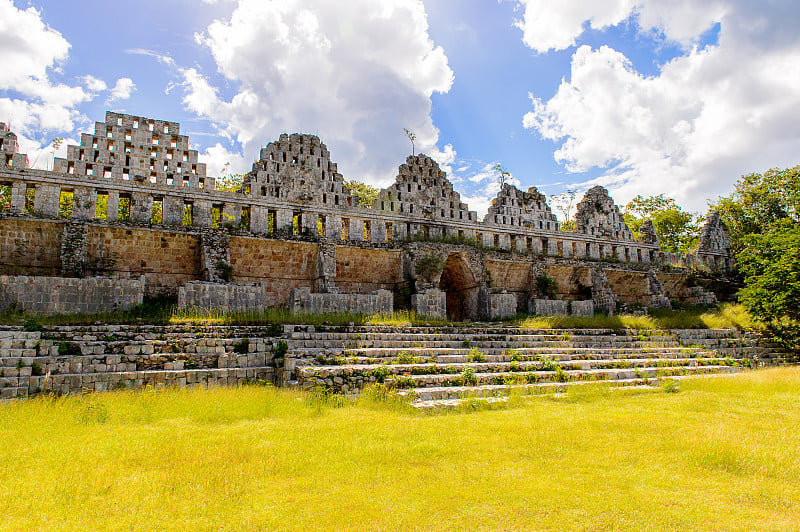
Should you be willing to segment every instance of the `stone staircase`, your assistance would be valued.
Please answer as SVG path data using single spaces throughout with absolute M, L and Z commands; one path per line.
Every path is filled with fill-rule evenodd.
M 425 409 L 457 404 L 467 397 L 498 401 L 511 394 L 534 394 L 601 381 L 618 386 L 651 385 L 662 379 L 735 372 L 752 365 L 782 363 L 781 353 L 760 341 L 756 334 L 727 330 L 622 331 L 618 330 L 534 330 L 494 326 L 452 327 L 404 327 L 370 326 L 328 327 L 304 325 L 222 326 L 90 325 L 47 327 L 44 331 L 27 332 L 18 327 L 0 327 L 0 399 L 21 398 L 45 392 L 64 394 L 150 386 L 193 386 L 236 385 L 258 382 L 305 389 L 321 388 L 347 395 L 358 394 L 368 384 L 383 383 L 400 395 L 412 397 L 414 405 Z
M 28 332 L 8 327 L 0 329 L 0 399 L 20 398 L 44 392 L 67 393 L 153 386 L 232 385 L 261 381 L 274 383 L 280 352 L 275 350 L 280 339 L 273 336 L 277 331 L 264 327 L 204 327 L 99 325 L 74 327 L 52 327 L 40 332 Z
M 737 372 L 746 367 L 780 362 L 779 354 L 759 341 L 755 334 L 732 330 L 616 331 L 612 330 L 532 330 L 496 327 L 448 328 L 417 328 L 355 327 L 326 330 L 307 326 L 295 326 L 288 334 L 289 351 L 284 369 L 284 382 L 307 389 L 322 387 L 337 393 L 352 394 L 373 383 L 383 383 L 402 395 L 412 396 L 415 407 L 429 408 L 456 404 L 467 397 L 500 400 L 511 393 L 530 394 L 595 382 L 605 382 L 617 386 L 651 385 L 663 379 Z

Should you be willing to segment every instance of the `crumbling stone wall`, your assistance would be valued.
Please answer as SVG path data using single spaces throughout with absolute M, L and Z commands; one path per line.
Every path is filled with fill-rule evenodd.
M 545 196 L 534 187 L 530 187 L 526 193 L 509 184 L 504 184 L 489 208 L 484 220 L 488 224 L 513 226 L 529 228 L 547 231 L 559 231 L 560 225 L 556 216 L 552 213 Z
M 380 289 L 393 290 L 403 282 L 402 269 L 402 250 L 365 249 L 342 246 L 336 246 L 335 285 L 339 291 L 349 293 L 370 293 Z
M 80 146 L 67 146 L 67 158 L 55 158 L 54 172 L 97 179 L 157 184 L 171 187 L 197 189 L 214 188 L 214 180 L 206 177 L 206 164 L 198 162 L 198 151 L 189 149 L 188 137 L 180 134 L 180 127 L 178 123 L 110 112 L 106 112 L 105 122 L 96 122 L 94 134 L 82 134 Z
M 608 315 L 613 315 L 616 309 L 616 298 L 613 292 L 607 277 L 604 271 L 598 268 L 592 268 L 592 300 L 595 308 Z
M 0 122 L 0 167 L 19 169 L 29 168 L 28 157 L 24 154 L 18 153 L 18 148 L 17 136 L 9 129 L 5 123 Z
M 412 215 L 416 218 L 428 221 L 439 221 L 443 223 L 450 221 L 461 221 L 477 222 L 477 212 L 469 211 L 468 204 L 461 202 L 460 194 L 453 189 L 452 183 L 448 180 L 436 161 L 424 154 L 407 157 L 406 162 L 400 166 L 398 175 L 394 184 L 387 189 L 381 191 L 374 205 L 378 211 Z M 411 236 L 425 230 L 425 226 L 419 227 L 419 224 L 413 224 L 412 230 L 403 236 Z
M 604 187 L 596 186 L 588 190 L 577 206 L 577 211 L 575 217 L 576 231 L 585 235 L 598 236 L 619 241 L 634 241 L 633 234 L 625 223 L 622 214 Z
M 42 314 L 52 314 L 82 312 L 87 313 L 97 313 L 118 310 L 125 310 L 142 303 L 145 285 L 144 279 L 127 280 L 111 279 L 99 277 L 81 278 L 44 277 L 36 276 L 11 276 L 1 275 L 0 280 L 0 306 L 4 309 L 13 304 L 27 312 Z

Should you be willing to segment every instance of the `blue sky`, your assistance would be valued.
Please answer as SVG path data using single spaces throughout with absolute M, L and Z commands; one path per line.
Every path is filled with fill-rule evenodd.
M 128 3 L 88 0 L 79 2 L 0 0 L 0 55 L 6 62 L 0 73 L 0 121 L 10 122 L 36 167 L 52 165 L 51 139 L 57 136 L 75 141 L 109 110 L 179 121 L 213 174 L 228 169 L 247 172 L 261 147 L 284 131 L 319 134 L 344 176 L 387 187 L 410 149 L 403 127 L 416 131 L 419 149 L 438 159 L 472 209 L 484 210 L 497 189 L 492 168 L 499 163 L 509 170 L 520 189 L 535 186 L 548 195 L 603 184 L 623 204 L 637 194 L 667 194 L 692 211 L 705 212 L 707 200 L 728 192 L 740 174 L 799 164 L 800 40 L 794 30 L 800 10 L 788 0 L 755 3 L 744 0 L 565 0 L 556 4 L 549 0 L 140 0 L 133 9 Z

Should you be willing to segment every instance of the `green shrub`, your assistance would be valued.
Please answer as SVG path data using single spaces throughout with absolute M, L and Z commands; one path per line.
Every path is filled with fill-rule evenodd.
M 234 344 L 233 349 L 234 352 L 240 354 L 248 354 L 250 342 L 249 338 L 244 338 Z
M 387 376 L 391 373 L 388 367 L 384 365 L 381 365 L 372 370 L 372 374 L 376 379 L 377 382 L 382 384 Z
M 461 382 L 466 386 L 477 386 L 478 381 L 473 368 L 468 367 L 463 370 L 461 377 Z
M 58 350 L 58 356 L 81 356 L 82 353 L 79 345 L 74 342 L 69 342 L 63 341 L 59 343 Z
M 31 368 L 31 375 L 34 376 L 40 376 L 44 375 L 43 369 L 40 363 L 36 361 L 32 363 Z
M 279 340 L 275 346 L 270 349 L 271 354 L 276 358 L 282 358 L 288 351 L 288 346 L 287 342 L 283 340 Z
M 43 326 L 41 322 L 41 318 L 38 316 L 32 316 L 24 320 L 23 327 L 24 331 L 34 332 L 43 330 Z
M 543 296 L 552 297 L 555 293 L 558 287 L 556 281 L 552 279 L 552 278 L 545 274 L 541 274 L 536 277 L 536 283 L 537 291 L 539 296 Z
M 472 362 L 485 362 L 486 358 L 484 354 L 479 351 L 477 347 L 475 347 L 470 350 L 470 352 L 468 356 L 468 360 Z

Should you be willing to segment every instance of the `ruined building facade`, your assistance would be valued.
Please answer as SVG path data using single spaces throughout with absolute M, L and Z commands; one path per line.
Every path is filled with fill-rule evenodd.
M 696 254 L 662 254 L 654 232 L 645 231 L 641 241 L 635 240 L 608 192 L 600 186 L 590 189 L 578 206 L 575 232 L 562 231 L 543 194 L 532 188 L 525 192 L 504 184 L 483 220 L 465 204 L 436 162 L 426 155 L 410 156 L 400 165 L 395 183 L 381 192 L 371 207 L 362 207 L 346 185 L 325 144 L 313 135 L 285 134 L 264 147 L 238 191 L 220 191 L 177 123 L 109 112 L 92 133 L 82 135 L 80 146 L 68 146 L 66 159 L 56 158 L 52 171 L 30 169 L 10 129 L 0 123 L 0 272 L 0 304 L 14 302 L 47 312 L 48 301 L 21 302 L 19 285 L 37 277 L 38 294 L 50 283 L 55 294 L 65 277 L 128 280 L 140 283 L 132 304 L 146 295 L 172 294 L 185 306 L 244 308 L 284 306 L 308 310 L 385 310 L 410 305 L 422 313 L 463 317 L 498 317 L 529 308 L 529 299 L 548 297 L 569 301 L 588 301 L 602 292 L 604 309 L 612 291 L 619 302 L 648 305 L 650 301 L 695 298 L 681 281 L 691 268 L 725 271 L 731 267 L 727 230 L 717 216 L 709 217 Z M 556 280 L 555 294 L 539 294 L 536 279 L 544 274 Z M 113 282 L 94 282 L 94 298 L 106 287 L 113 292 Z M 439 265 L 422 276 L 420 264 Z M 70 300 L 50 307 L 69 308 Z M 662 292 L 651 295 L 653 285 Z

